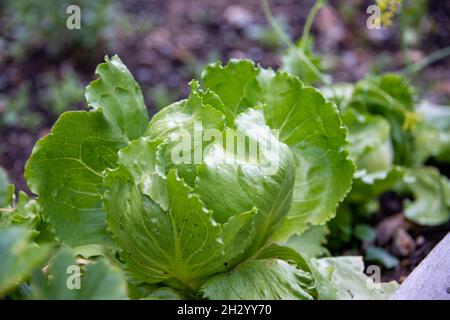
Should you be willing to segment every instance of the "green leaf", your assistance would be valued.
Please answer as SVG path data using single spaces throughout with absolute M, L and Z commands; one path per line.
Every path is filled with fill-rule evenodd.
M 130 271 L 143 281 L 150 283 L 154 283 L 166 280 L 178 280 L 185 286 L 195 288 L 199 286 L 204 278 L 218 271 L 224 271 L 233 265 L 235 258 L 242 254 L 253 238 L 253 221 L 256 210 L 245 212 L 233 217 L 226 224 L 219 224 L 213 220 L 211 211 L 207 209 L 199 198 L 185 182 L 177 176 L 175 170 L 171 170 L 166 178 L 169 206 L 166 212 L 148 196 L 141 192 L 124 167 L 118 170 L 109 172 L 105 182 L 109 190 L 105 193 L 105 208 L 108 213 L 108 224 L 124 252 L 123 256 Z
M 398 284 L 394 281 L 387 283 L 376 283 L 364 274 L 364 265 L 362 257 L 341 257 L 314 259 L 311 261 L 319 271 L 328 276 L 328 282 L 322 282 L 317 288 L 320 297 L 320 292 L 333 288 L 336 292 L 336 299 L 343 300 L 384 300 L 389 298 L 397 288 Z
M 127 293 L 126 282 L 121 272 L 110 264 L 104 259 L 94 262 L 89 262 L 82 272 L 72 252 L 66 248 L 62 248 L 58 253 L 49 267 L 48 274 L 44 274 L 41 270 L 37 271 L 33 274 L 32 283 L 34 298 L 38 299 L 57 300 L 110 300 L 127 299 Z
M 308 293 L 308 289 L 314 289 L 314 282 L 312 276 L 308 273 L 293 266 L 282 260 L 276 259 L 265 259 L 261 260 L 249 260 L 240 264 L 227 273 L 219 274 L 208 279 L 201 289 L 203 293 L 203 297 L 212 300 L 272 300 L 276 299 L 289 300 L 312 300 L 313 296 Z
M 405 206 L 405 216 L 410 220 L 418 224 L 426 226 L 434 226 L 446 223 L 450 218 L 450 210 L 448 192 L 450 185 L 450 181 L 446 177 L 441 175 L 437 169 L 430 167 L 410 169 L 405 178 L 404 188 L 413 195 L 414 199 L 412 202 L 407 202 Z
M 366 250 L 365 258 L 368 262 L 369 261 L 377 263 L 380 263 L 385 267 L 388 269 L 391 269 L 399 265 L 399 260 L 384 249 L 379 247 L 370 247 Z
M 226 161 L 226 157 L 230 150 L 219 144 L 214 144 L 205 152 L 204 163 L 198 169 L 195 191 L 205 203 L 208 208 L 213 210 L 215 219 L 222 223 L 227 221 L 230 217 L 249 210 L 253 207 L 258 208 L 260 220 L 256 222 L 258 230 L 253 246 L 255 250 L 265 243 L 269 236 L 273 234 L 285 217 L 292 201 L 292 192 L 294 184 L 295 164 L 293 156 L 289 148 L 284 144 L 280 143 L 265 124 L 263 113 L 259 110 L 248 109 L 237 116 L 234 123 L 238 134 L 247 137 L 249 141 L 253 141 L 261 147 L 258 155 L 251 155 L 247 158 L 239 155 L 234 159 Z
M 211 90 L 220 97 L 224 109 L 220 110 L 225 114 L 228 125 L 232 125 L 235 116 L 247 108 L 256 106 L 254 104 L 247 100 L 247 93 L 252 90 L 255 84 L 255 79 L 259 71 L 250 60 L 231 60 L 225 67 L 220 66 L 220 62 L 210 65 L 203 71 L 202 76 L 205 87 Z
M 42 208 L 43 212 L 55 229 L 56 233 L 61 240 L 70 245 L 83 245 L 97 243 L 104 243 L 109 238 L 106 231 L 105 216 L 101 200 L 103 189 L 103 171 L 107 168 L 114 168 L 117 164 L 117 152 L 125 143 L 124 138 L 116 134 L 105 119 L 101 111 L 95 111 L 67 112 L 62 115 L 52 129 L 51 133 L 37 143 L 29 160 L 26 165 L 25 174 L 30 189 L 39 196 L 38 203 Z
M 104 63 L 97 66 L 96 73 L 100 78 L 92 82 L 86 89 L 86 98 L 88 105 L 96 110 L 101 109 L 106 119 L 111 125 L 113 129 L 118 131 L 130 140 L 133 140 L 143 135 L 147 127 L 149 120 L 142 93 L 140 88 L 130 72 L 117 55 L 109 59 L 106 55 Z
M 328 250 L 325 246 L 326 242 L 327 242 L 326 238 L 329 232 L 328 228 L 324 224 L 319 226 L 313 226 L 300 235 L 294 235 L 290 237 L 287 243 L 287 246 L 291 247 L 305 255 L 309 257 L 314 258 L 330 254 Z
M 317 90 L 305 86 L 294 76 L 254 67 L 253 62 L 244 60 L 238 61 L 231 60 L 224 68 L 218 64 L 209 66 L 203 75 L 206 88 L 214 91 L 219 97 L 228 110 L 227 119 L 249 107 L 262 106 L 267 125 L 272 129 L 278 129 L 280 141 L 288 145 L 294 153 L 296 161 L 296 177 L 293 204 L 285 222 L 275 236 L 278 241 L 286 240 L 291 234 L 300 233 L 307 229 L 310 224 L 323 224 L 334 216 L 337 204 L 343 199 L 350 188 L 354 167 L 345 150 L 347 130 L 343 127 L 336 106 L 326 101 Z
M 12 227 L 6 228 L 2 227 L 0 231 L 0 297 L 2 297 L 27 277 L 31 275 L 33 269 L 41 265 L 47 257 L 50 252 L 51 247 L 49 245 L 39 246 L 29 240 L 33 233 L 21 227 Z

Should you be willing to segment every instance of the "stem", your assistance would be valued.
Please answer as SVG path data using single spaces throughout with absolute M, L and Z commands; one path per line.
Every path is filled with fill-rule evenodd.
M 327 80 L 324 74 L 321 73 L 304 53 L 303 49 L 299 50 L 296 46 L 283 31 L 279 26 L 275 20 L 270 9 L 269 5 L 268 0 L 262 0 L 262 6 L 266 17 L 271 26 L 285 44 L 297 53 L 298 57 L 305 62 L 308 68 L 325 84 L 332 87 L 331 82 Z M 319 1 L 320 3 L 324 1 Z
M 407 67 L 399 72 L 405 76 L 411 76 L 411 77 L 415 74 L 419 72 L 431 64 L 447 57 L 450 56 L 450 46 L 448 46 L 432 53 L 419 61 Z
M 307 17 L 307 19 L 304 26 L 301 39 L 301 48 L 303 52 L 305 51 L 308 38 L 309 38 L 310 33 L 313 22 L 319 10 L 325 5 L 326 1 L 322 0 L 318 0 L 314 5 L 310 11 Z
M 11 208 L 0 208 L 0 212 L 12 212 L 16 209 Z

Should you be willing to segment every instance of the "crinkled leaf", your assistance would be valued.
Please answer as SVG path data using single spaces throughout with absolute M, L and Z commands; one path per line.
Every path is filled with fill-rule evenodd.
M 255 79 L 259 72 L 252 62 L 245 60 L 231 60 L 224 68 L 218 63 L 209 65 L 202 73 L 202 78 L 206 88 L 211 90 L 221 98 L 219 99 L 223 102 L 221 111 L 225 114 L 228 125 L 232 125 L 235 116 L 247 108 L 256 106 L 255 104 L 248 100 L 247 95 L 254 87 L 255 83 Z
M 101 111 L 89 111 L 63 113 L 48 136 L 40 140 L 36 145 L 26 167 L 25 175 L 31 190 L 39 196 L 38 201 L 45 215 L 55 228 L 56 233 L 61 240 L 71 245 L 82 245 L 105 242 L 107 238 L 105 219 L 101 201 L 103 189 L 103 170 L 117 166 L 117 152 L 125 143 L 124 138 L 115 133 L 104 117 Z
M 207 209 L 192 189 L 179 178 L 174 170 L 170 171 L 166 179 L 168 194 L 168 211 L 166 212 L 148 196 L 142 193 L 134 183 L 132 178 L 124 168 L 108 173 L 106 181 L 109 190 L 105 194 L 105 207 L 108 213 L 108 224 L 124 252 L 123 256 L 130 271 L 142 280 L 151 283 L 174 279 L 180 281 L 185 285 L 195 287 L 201 279 L 215 272 L 229 268 L 248 245 L 254 231 L 252 222 L 256 213 L 254 210 L 237 215 L 224 224 L 218 224 L 213 220 L 211 211 Z
M 219 274 L 208 279 L 201 289 L 203 293 L 203 297 L 212 300 L 237 300 L 241 299 L 250 300 L 271 300 L 275 299 L 292 300 L 310 300 L 314 297 L 304 289 L 305 286 L 312 289 L 315 285 L 311 274 L 299 269 L 292 265 L 282 260 L 276 259 L 263 259 L 261 260 L 249 260 L 240 264 L 227 273 Z
M 337 109 L 332 103 L 326 102 L 318 91 L 309 87 L 305 87 L 296 77 L 283 73 L 276 73 L 272 71 L 254 67 L 253 62 L 244 60 L 238 61 L 231 61 L 224 67 L 217 64 L 209 66 L 204 72 L 203 77 L 206 88 L 214 91 L 220 98 L 229 111 L 226 117 L 231 117 L 247 108 L 254 106 L 262 106 L 266 122 L 270 128 L 279 130 L 279 139 L 290 147 L 296 157 L 296 178 L 293 203 L 287 219 L 275 237 L 280 240 L 286 240 L 292 233 L 301 233 L 311 224 L 322 224 L 334 216 L 337 204 L 342 200 L 350 188 L 352 175 L 354 170 L 353 164 L 347 157 L 347 152 L 343 149 L 346 143 L 346 130 L 342 125 Z M 225 79 L 230 75 L 235 76 L 229 85 Z
M 97 66 L 96 73 L 100 78 L 92 82 L 86 89 L 86 98 L 88 105 L 95 109 L 102 109 L 106 119 L 112 127 L 130 140 L 133 140 L 143 135 L 148 124 L 148 114 L 140 87 L 134 79 L 132 75 L 117 55 L 109 59 L 106 55 L 105 62 Z
M 259 220 L 255 222 L 259 230 L 253 246 L 256 250 L 278 226 L 286 215 L 291 202 L 295 166 L 292 153 L 286 145 L 280 142 L 267 125 L 262 111 L 249 108 L 235 117 L 231 128 L 225 126 L 220 99 L 212 91 L 199 89 L 198 85 L 194 80 L 191 84 L 191 93 L 188 100 L 170 106 L 158 113 L 152 120 L 146 133 L 150 138 L 161 140 L 162 143 L 158 150 L 166 171 L 172 166 L 176 166 L 178 173 L 202 200 L 207 208 L 213 211 L 213 218 L 220 223 L 225 223 L 232 216 L 257 208 Z M 174 157 L 183 151 L 182 164 L 175 164 Z M 180 150 L 179 145 L 186 146 L 187 150 Z M 249 145 L 257 147 L 253 151 Z

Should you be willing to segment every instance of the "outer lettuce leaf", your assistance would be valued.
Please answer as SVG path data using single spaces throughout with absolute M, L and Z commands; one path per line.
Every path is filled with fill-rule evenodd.
M 315 266 L 316 270 L 327 276 L 328 280 L 318 283 L 317 288 L 319 295 L 319 299 L 329 299 L 330 289 L 335 290 L 336 296 L 334 298 L 341 300 L 384 300 L 389 298 L 397 288 L 398 284 L 394 281 L 387 283 L 375 283 L 364 274 L 364 265 L 362 257 L 352 257 L 340 257 L 330 258 L 314 259 L 310 262 Z
M 421 225 L 430 226 L 434 226 L 442 224 L 446 222 L 450 219 L 450 192 L 450 180 L 440 174 L 437 169 L 430 167 L 412 169 L 408 171 L 403 188 L 408 192 L 412 193 L 414 200 L 405 204 L 405 216 L 410 220 Z
M 89 106 L 96 110 L 102 109 L 105 117 L 112 126 L 114 130 L 121 132 L 121 135 L 126 136 L 129 140 L 133 140 L 143 135 L 149 120 L 141 89 L 129 71 L 117 55 L 109 59 L 106 55 L 104 63 L 97 66 L 96 73 L 100 78 L 92 82 L 86 89 L 86 99 Z
M 59 238 L 69 245 L 83 245 L 95 243 L 104 243 L 108 237 L 106 231 L 105 216 L 101 200 L 103 189 L 103 170 L 117 165 L 117 152 L 125 143 L 123 137 L 117 136 L 103 116 L 101 111 L 84 112 L 67 112 L 62 115 L 48 136 L 40 140 L 34 148 L 31 156 L 26 165 L 25 176 L 32 191 L 39 196 L 38 201 L 45 215 L 53 226 Z
M 232 218 L 226 224 L 218 224 L 212 218 L 212 212 L 206 208 L 202 202 L 189 186 L 177 176 L 174 169 L 170 171 L 167 177 L 167 186 L 169 207 L 167 213 L 149 197 L 142 193 L 134 183 L 126 170 L 122 168 L 108 174 L 106 181 L 109 190 L 105 194 L 105 207 L 108 213 L 108 224 L 115 235 L 117 240 L 124 252 L 123 256 L 130 271 L 134 273 L 137 277 L 149 283 L 154 283 L 166 280 L 172 280 L 181 281 L 183 285 L 193 288 L 197 287 L 202 278 L 221 270 L 226 270 L 243 251 L 248 246 L 254 232 L 252 222 L 257 211 L 244 212 Z
M 229 111 L 228 118 L 250 106 L 262 106 L 267 125 L 273 129 L 278 129 L 280 140 L 289 146 L 295 155 L 297 167 L 293 203 L 287 219 L 275 237 L 280 240 L 286 240 L 291 234 L 300 233 L 307 229 L 310 224 L 323 224 L 334 216 L 337 204 L 342 200 L 350 188 L 354 168 L 351 160 L 347 159 L 348 154 L 344 149 L 346 142 L 346 129 L 342 126 L 337 109 L 332 103 L 326 102 L 317 90 L 304 86 L 296 77 L 283 73 L 276 73 L 270 70 L 255 68 L 252 62 L 244 60 L 238 61 L 233 60 L 223 67 L 218 64 L 208 66 L 202 75 L 206 88 L 214 91 Z M 240 82 L 238 89 L 224 80 L 230 75 L 236 76 L 231 83 Z M 245 87 L 241 79 L 241 73 L 245 80 Z M 249 77 L 254 77 L 250 82 Z
M 4 227 L 0 228 L 0 297 L 2 297 L 17 285 L 21 281 L 30 276 L 34 268 L 38 267 L 46 259 L 50 252 L 51 247 L 48 245 L 39 246 L 29 240 L 31 239 L 32 232 L 21 227 L 12 227 L 6 228 Z
M 253 300 L 271 300 L 275 299 L 292 300 L 310 300 L 314 298 L 307 290 L 314 288 L 314 282 L 310 274 L 291 265 L 282 260 L 276 259 L 265 259 L 261 260 L 249 260 L 240 264 L 228 273 L 220 274 L 209 278 L 202 288 L 203 297 L 212 300 L 236 300 L 240 299 Z
M 58 253 L 50 265 L 46 275 L 41 270 L 37 270 L 33 275 L 32 282 L 33 298 L 37 299 L 56 300 L 110 300 L 127 299 L 127 293 L 126 282 L 121 272 L 110 264 L 105 259 L 95 262 L 89 262 L 82 273 L 79 274 L 80 278 L 80 288 L 72 287 L 76 282 L 75 278 L 77 275 L 76 270 L 70 269 L 77 266 L 77 262 L 72 252 L 65 248 L 61 248 Z
M 219 63 L 210 65 L 203 71 L 202 78 L 206 88 L 212 90 L 220 98 L 222 111 L 226 115 L 227 124 L 231 126 L 236 115 L 247 108 L 254 107 L 256 104 L 248 100 L 247 93 L 253 90 L 255 83 L 255 79 L 259 71 L 250 60 L 231 60 L 226 67 L 222 68 Z
M 103 171 L 108 168 L 114 168 L 117 164 L 117 152 L 130 140 L 142 135 L 145 130 L 148 120 L 140 89 L 130 73 L 117 56 L 109 60 L 106 56 L 106 63 L 99 66 L 97 72 L 101 77 L 88 86 L 86 96 L 89 104 L 95 109 L 88 112 L 67 112 L 62 115 L 48 136 L 40 140 L 36 145 L 26 167 L 25 176 L 32 191 L 39 196 L 38 202 L 49 221 L 54 225 L 58 237 L 65 243 L 75 246 L 108 242 L 108 237 L 106 232 L 105 217 L 101 201 L 103 190 Z

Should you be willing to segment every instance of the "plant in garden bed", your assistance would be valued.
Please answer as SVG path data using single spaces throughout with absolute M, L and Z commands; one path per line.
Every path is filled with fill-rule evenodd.
M 338 299 L 355 298 L 386 298 L 396 287 L 395 282 L 368 288 L 361 257 L 315 259 L 303 253 L 301 243 L 289 247 L 291 237 L 304 232 L 315 225 L 322 225 L 335 215 L 336 208 L 350 190 L 355 167 L 347 150 L 347 130 L 343 125 L 337 108 L 315 89 L 304 85 L 299 79 L 286 73 L 264 69 L 247 60 L 232 60 L 226 65 L 212 64 L 203 71 L 202 84 L 192 80 L 190 97 L 165 107 L 149 121 L 139 86 L 116 55 L 97 67 L 98 78 L 86 88 L 86 97 L 90 110 L 63 113 L 48 136 L 37 143 L 27 164 L 25 175 L 31 189 L 37 196 L 34 217 L 39 217 L 52 235 L 39 242 L 34 237 L 43 231 L 40 226 L 23 224 L 7 216 L 25 214 L 11 198 L 1 206 L 12 210 L 2 212 L 4 219 L 0 240 L 6 247 L 23 240 L 38 257 L 32 261 L 15 256 L 9 257 L 14 263 L 27 265 L 16 279 L 31 287 L 31 296 L 79 298 L 51 288 L 61 287 L 60 270 L 77 256 L 89 260 L 81 284 L 94 285 L 88 271 L 95 273 L 95 268 L 113 271 L 105 287 L 110 286 L 118 293 L 104 297 L 124 297 L 123 278 L 128 282 L 129 296 L 133 298 L 188 297 L 215 299 Z M 53 256 L 51 247 L 65 245 L 50 261 L 50 267 L 55 276 L 29 274 Z M 240 136 L 246 137 L 243 144 L 233 147 Z M 0 274 L 10 272 L 8 263 Z M 124 270 L 121 277 L 116 268 Z M 257 154 L 250 152 L 256 145 Z M 1 255 L 10 255 L 6 249 Z

